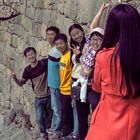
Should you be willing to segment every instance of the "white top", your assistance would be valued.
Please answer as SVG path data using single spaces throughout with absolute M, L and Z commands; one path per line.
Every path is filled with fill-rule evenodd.
M 73 69 L 72 70 L 72 78 L 78 79 L 82 76 L 80 75 L 81 67 L 82 58 L 87 51 L 89 46 L 88 46 L 87 42 L 84 46 L 83 50 L 82 51 L 82 56 L 80 58 L 80 62 L 78 63 L 77 64 L 75 59 L 76 55 L 74 53 L 72 56 Z M 75 47 L 78 49 L 79 49 L 79 46 Z
M 60 51 L 59 52 L 55 46 L 54 47 L 50 49 L 49 54 L 51 56 L 56 58 L 60 58 L 62 54 Z

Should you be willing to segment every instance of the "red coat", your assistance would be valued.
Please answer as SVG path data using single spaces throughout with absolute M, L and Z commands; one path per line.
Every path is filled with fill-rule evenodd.
M 124 99 L 122 95 L 126 95 L 126 87 L 124 82 L 122 88 L 122 93 L 120 93 L 121 71 L 118 58 L 116 67 L 117 69 L 117 73 L 115 77 L 113 73 L 111 75 L 110 72 L 110 62 L 111 56 L 114 51 L 114 47 L 110 49 L 105 49 L 97 54 L 96 58 L 94 75 L 94 79 L 92 84 L 92 88 L 96 91 L 101 93 L 102 94 L 101 101 L 92 115 L 90 126 L 86 139 L 87 140 L 140 140 L 140 97 L 139 97 L 135 99 Z M 112 71 L 114 67 L 115 66 L 111 66 Z

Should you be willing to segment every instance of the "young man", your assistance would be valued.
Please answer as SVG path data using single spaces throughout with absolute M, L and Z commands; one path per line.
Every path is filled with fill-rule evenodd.
M 72 70 L 71 57 L 71 53 L 69 49 L 68 48 L 67 38 L 65 34 L 57 34 L 54 40 L 56 47 L 62 54 L 60 61 L 60 90 L 61 94 L 62 112 L 62 123 L 63 135 L 64 137 L 68 135 L 72 132 L 73 124 L 72 108 L 71 105 L 71 96 L 70 98 L 71 92 L 71 78 Z
M 38 61 L 36 58 L 36 52 L 35 48 L 31 47 L 29 47 L 24 50 L 24 54 L 27 59 L 30 63 L 30 65 L 29 65 L 25 68 L 21 79 L 18 79 L 14 71 L 11 72 L 11 75 L 13 79 L 20 87 L 24 85 L 28 80 L 31 80 L 32 86 L 32 88 L 35 94 L 35 104 L 36 118 L 39 128 L 40 132 L 40 136 L 46 138 L 44 139 L 48 140 L 48 136 L 46 132 L 46 129 L 50 128 L 52 116 L 51 103 L 50 92 L 49 94 L 47 79 L 47 73 L 48 61 L 47 59 L 43 59 Z
M 51 26 L 47 28 L 46 31 L 46 38 L 43 40 L 38 42 L 37 47 L 36 46 L 39 58 L 40 59 L 44 58 L 48 58 L 48 53 L 53 46 L 54 48 L 54 42 L 53 41 L 55 36 L 57 36 L 55 35 L 59 33 L 59 29 L 58 28 L 54 26 Z
M 53 112 L 53 116 L 52 121 L 51 128 L 47 130 L 48 133 L 53 134 L 51 137 L 51 139 L 58 139 L 60 137 L 61 125 L 61 110 L 60 93 L 60 80 L 59 71 L 60 67 L 59 64 L 60 58 L 62 54 L 57 50 L 55 45 L 54 42 L 54 37 L 59 33 L 59 29 L 58 28 L 54 26 L 50 26 L 46 31 L 47 39 L 48 41 L 52 47 L 49 52 L 48 57 L 48 86 L 50 87 L 51 97 L 51 105 Z

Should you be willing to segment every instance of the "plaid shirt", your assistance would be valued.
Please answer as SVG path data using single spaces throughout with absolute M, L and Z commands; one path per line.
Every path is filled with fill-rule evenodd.
M 90 46 L 90 35 L 89 34 L 85 34 L 85 38 L 88 45 Z
M 95 53 L 96 53 L 91 46 L 90 46 L 87 51 L 83 57 L 82 62 L 82 69 L 88 69 L 88 70 L 92 69 L 92 67 L 94 64 L 95 57 Z

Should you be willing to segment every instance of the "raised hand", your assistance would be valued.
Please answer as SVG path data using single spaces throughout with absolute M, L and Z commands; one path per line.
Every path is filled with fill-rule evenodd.
M 14 80 L 16 76 L 16 75 L 14 70 L 10 70 L 11 74 L 11 76 Z
M 110 0 L 108 1 L 103 3 L 100 8 L 102 10 L 104 10 L 112 6 L 112 2 Z
M 69 47 L 73 52 L 75 55 L 81 54 L 80 53 L 79 49 L 78 49 L 73 45 L 72 44 L 73 48 L 69 46 Z

